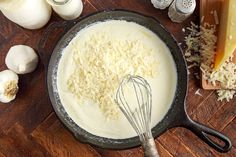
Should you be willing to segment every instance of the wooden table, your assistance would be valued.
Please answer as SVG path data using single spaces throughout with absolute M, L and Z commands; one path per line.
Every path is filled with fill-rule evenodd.
M 53 157 L 64 157 L 68 156 L 85 157 L 142 157 L 143 153 L 140 147 L 132 149 L 119 151 L 106 150 L 93 147 L 87 144 L 83 144 L 77 141 L 72 135 L 62 124 L 56 116 L 52 108 L 46 91 L 45 76 L 46 70 L 43 65 L 46 60 L 42 57 L 36 71 L 30 74 L 20 76 L 20 90 L 15 101 L 9 104 L 0 104 L 0 157 Z M 200 93 L 204 96 L 194 95 L 199 88 L 199 80 L 195 79 L 191 70 L 187 103 L 187 109 L 188 113 L 193 119 L 212 127 L 222 132 L 231 138 L 233 145 L 231 151 L 226 154 L 220 154 L 209 147 L 188 130 L 181 128 L 177 128 L 169 130 L 159 137 L 156 141 L 161 157 L 231 157 L 236 156 L 236 98 L 229 102 L 220 102 L 216 101 L 216 92 L 200 90 Z M 179 24 L 172 23 L 167 16 L 167 10 L 161 11 L 154 8 L 151 4 L 150 0 L 83 0 L 84 6 L 83 16 L 93 13 L 99 10 L 103 10 L 116 8 L 133 10 L 144 14 L 154 16 L 170 31 L 171 31 L 179 42 L 183 43 L 184 35 L 182 28 L 188 26 L 191 20 L 198 23 L 199 13 L 198 8 L 192 17 L 183 23 Z M 43 32 L 52 24 L 56 22 L 63 22 L 63 20 L 53 13 L 51 20 L 45 27 L 39 30 L 26 30 L 9 21 L 0 13 L 0 70 L 6 69 L 4 62 L 6 54 L 10 47 L 16 44 L 25 44 L 34 48 L 41 56 L 44 56 L 43 52 L 39 52 L 38 48 L 38 44 L 43 35 Z

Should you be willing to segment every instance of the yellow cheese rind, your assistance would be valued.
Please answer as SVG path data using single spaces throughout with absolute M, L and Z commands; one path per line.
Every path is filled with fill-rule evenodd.
M 236 0 L 224 0 L 222 4 L 221 18 L 220 23 L 220 28 L 218 38 L 215 62 L 214 67 L 215 71 L 217 69 L 232 56 L 234 51 L 236 48 Z

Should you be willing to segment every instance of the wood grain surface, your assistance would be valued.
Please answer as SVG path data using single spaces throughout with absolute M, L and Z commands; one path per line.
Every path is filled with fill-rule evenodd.
M 44 65 L 47 61 L 50 54 L 46 52 L 39 51 L 39 42 L 43 37 L 44 32 L 55 23 L 59 23 L 64 24 L 63 20 L 53 13 L 51 20 L 44 28 L 37 30 L 26 30 L 9 21 L 0 13 L 0 70 L 7 69 L 4 61 L 6 54 L 11 46 L 18 44 L 24 44 L 33 47 L 38 53 L 40 57 L 40 63 L 36 70 L 32 73 L 25 75 L 20 75 L 19 92 L 16 99 L 12 102 L 8 104 L 0 104 L 0 157 L 143 157 L 143 152 L 141 147 L 125 150 L 107 150 L 98 148 L 78 142 L 59 120 L 52 109 L 47 93 L 45 81 L 45 74 L 47 69 Z M 236 98 L 229 102 L 217 102 L 215 92 L 211 91 L 200 90 L 201 96 L 194 94 L 200 87 L 200 81 L 194 78 L 194 72 L 199 70 L 192 68 L 190 71 L 189 88 L 187 100 L 187 111 L 191 118 L 214 128 L 222 132 L 231 138 L 233 145 L 232 149 L 228 153 L 224 154 L 219 153 L 212 149 L 188 130 L 181 128 L 175 128 L 168 131 L 156 139 L 156 143 L 161 157 L 236 157 Z M 190 25 L 190 21 L 194 21 L 195 23 L 199 23 L 199 3 L 194 14 L 186 21 L 180 24 L 173 23 L 168 19 L 167 10 L 161 11 L 154 8 L 149 0 L 83 0 L 84 8 L 82 15 L 77 21 L 82 17 L 100 10 L 121 9 L 126 9 L 136 11 L 156 18 L 175 36 L 179 43 L 184 43 L 184 38 L 185 34 L 182 32 L 182 28 Z M 56 36 L 49 36 L 49 45 L 55 43 Z M 58 33 L 61 29 L 54 29 Z M 48 48 L 47 52 L 52 52 Z M 182 44 L 183 49 L 185 44 Z

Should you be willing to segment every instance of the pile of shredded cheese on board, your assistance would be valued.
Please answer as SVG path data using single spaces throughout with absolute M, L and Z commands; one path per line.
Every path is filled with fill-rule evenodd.
M 217 70 L 213 70 L 213 68 L 216 46 L 217 40 L 217 36 L 215 35 L 216 29 L 216 25 L 211 25 L 207 23 L 204 23 L 204 24 L 200 26 L 196 25 L 193 23 L 191 23 L 191 27 L 186 28 L 190 31 L 190 32 L 186 38 L 185 37 L 186 46 L 187 44 L 187 49 L 185 53 L 186 60 L 191 63 L 197 63 L 200 67 L 201 70 L 203 74 L 204 79 L 211 83 L 215 86 L 218 81 L 220 83 L 222 88 L 227 89 L 234 89 L 236 86 L 235 81 L 236 83 L 236 64 L 230 62 L 231 58 L 226 62 Z M 233 98 L 234 94 L 236 93 L 235 90 L 225 90 L 221 89 L 223 90 L 217 90 L 218 98 L 219 102 L 225 99 L 228 101 Z M 203 20 L 200 21 L 203 22 Z M 216 23 L 217 25 L 217 20 Z
M 119 110 L 118 106 L 114 103 L 114 96 L 120 82 L 124 76 L 128 74 L 135 75 L 152 78 L 156 75 L 157 60 L 153 51 L 145 46 L 145 44 L 138 40 L 133 40 L 115 39 L 107 32 L 96 32 L 89 34 L 89 37 L 85 41 L 83 45 L 73 44 L 74 49 L 73 56 L 73 60 L 77 68 L 76 68 L 67 81 L 67 85 L 69 90 L 73 95 L 77 97 L 79 102 L 82 103 L 87 100 L 94 102 L 99 105 L 99 107 L 107 119 L 117 119 L 119 116 Z

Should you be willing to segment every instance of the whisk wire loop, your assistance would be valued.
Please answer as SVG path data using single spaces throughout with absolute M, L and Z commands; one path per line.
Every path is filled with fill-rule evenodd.
M 118 88 L 116 95 L 115 101 L 123 113 L 126 118 L 129 122 L 139 137 L 141 142 L 144 149 L 144 153 L 145 157 L 159 157 L 151 131 L 151 121 L 152 99 L 152 93 L 151 88 L 147 81 L 143 78 L 139 76 L 135 76 L 127 75 L 121 82 Z M 128 94 L 127 91 L 128 87 L 132 87 L 132 92 L 128 90 Z M 134 97 L 135 97 L 133 101 L 130 101 Z M 132 98 L 132 93 L 133 91 L 133 96 Z
M 124 82 L 125 84 L 125 79 L 123 80 L 122 81 L 118 89 L 119 92 L 117 92 L 115 102 L 116 100 L 117 104 L 119 104 L 119 107 L 124 114 L 125 116 L 128 120 L 138 135 L 142 133 L 141 132 L 138 127 L 137 128 L 136 122 L 132 115 L 132 112 L 129 105 L 128 104 L 125 98 L 123 86 Z
M 151 88 L 149 84 L 148 84 L 146 80 L 139 76 L 135 76 L 127 75 L 122 81 L 119 87 L 118 88 L 115 101 L 116 101 L 119 107 L 134 129 L 139 136 L 141 141 L 143 141 L 148 138 L 152 136 L 150 127 L 151 115 L 152 102 L 151 97 Z M 130 106 L 133 106 L 127 102 L 127 95 L 125 95 L 125 88 L 126 86 L 126 89 L 129 84 L 132 88 L 135 94 L 137 104 L 136 108 L 132 110 Z
M 146 128 L 145 129 L 146 124 L 145 126 L 146 119 L 145 112 L 144 114 L 145 107 L 143 94 L 141 94 L 140 93 L 142 93 L 141 89 L 142 90 L 139 84 L 136 80 L 132 79 L 131 78 L 132 82 L 135 92 L 138 104 L 138 106 L 137 111 L 136 110 L 133 114 L 137 113 L 138 112 L 140 112 L 140 114 L 137 114 L 138 120 L 137 122 L 140 124 L 138 124 L 142 129 L 140 130 L 144 131 Z M 139 95 L 140 94 L 141 98 L 141 101 Z M 138 90 L 137 88 L 138 85 Z

